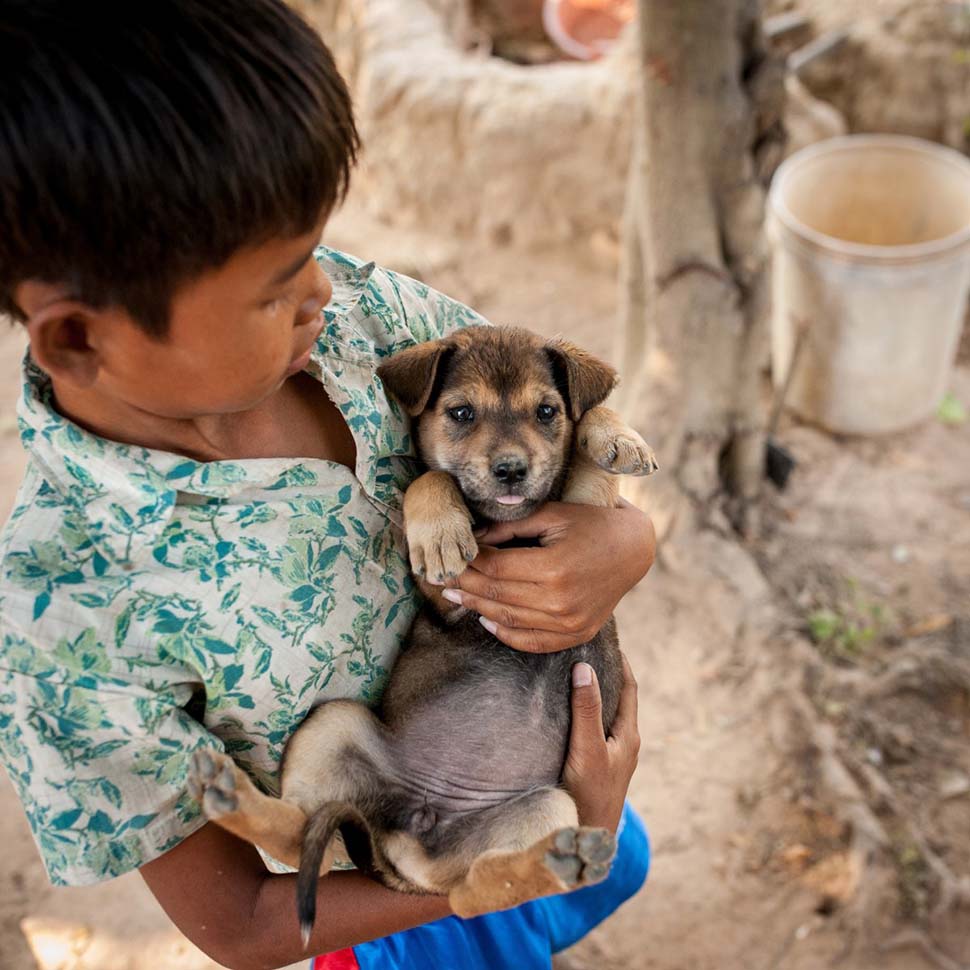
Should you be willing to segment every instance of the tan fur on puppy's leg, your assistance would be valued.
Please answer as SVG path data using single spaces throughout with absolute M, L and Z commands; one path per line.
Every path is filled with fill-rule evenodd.
M 574 431 L 577 456 L 587 459 L 611 474 L 646 476 L 659 469 L 655 454 L 638 433 L 627 425 L 616 412 L 604 406 L 598 406 L 585 413 Z
M 501 909 L 507 909 L 536 898 L 565 892 L 601 881 L 607 876 L 616 848 L 615 837 L 606 829 L 578 827 L 567 827 L 554 832 L 526 850 L 511 853 L 494 850 L 480 855 L 473 863 L 464 882 L 449 893 L 449 901 L 456 915 L 468 918 Z
M 412 571 L 432 582 L 442 583 L 461 574 L 478 553 L 478 546 L 472 532 L 472 519 L 454 479 L 447 472 L 433 471 L 420 476 L 407 490 L 404 499 L 405 529 Z
M 299 866 L 302 838 L 307 816 L 295 805 L 264 794 L 258 790 L 247 775 L 239 769 L 228 755 L 203 749 L 194 752 L 189 779 L 189 789 L 202 804 L 208 818 L 237 837 L 258 846 L 274 858 L 294 868 Z
M 359 795 L 361 779 L 353 764 L 353 755 L 360 755 L 382 771 L 388 769 L 384 740 L 385 728 L 372 711 L 360 704 L 345 700 L 332 700 L 314 708 L 288 742 L 283 757 L 281 783 L 281 798 L 299 807 L 309 818 L 326 802 L 341 801 L 354 802 Z
M 562 502 L 609 508 L 618 506 L 619 492 L 618 480 L 584 455 L 580 455 L 577 449 L 562 496 Z
M 562 789 L 552 788 L 535 792 L 502 806 L 502 811 L 483 823 L 487 828 L 487 848 L 475 858 L 461 883 L 451 888 L 448 898 L 455 913 L 466 918 L 518 905 L 532 899 L 569 890 L 601 880 L 608 872 L 615 850 L 615 838 L 605 830 L 579 827 L 576 807 L 572 798 Z

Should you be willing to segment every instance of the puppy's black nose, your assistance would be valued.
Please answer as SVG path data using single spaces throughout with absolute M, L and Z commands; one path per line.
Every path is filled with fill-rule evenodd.
M 528 473 L 528 465 L 524 458 L 512 456 L 506 456 L 498 459 L 492 466 L 492 472 L 498 481 L 504 484 L 513 485 L 525 479 Z

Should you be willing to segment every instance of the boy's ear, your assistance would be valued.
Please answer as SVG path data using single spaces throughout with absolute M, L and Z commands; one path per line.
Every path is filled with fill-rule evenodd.
M 30 354 L 35 363 L 47 373 L 77 387 L 89 387 L 96 381 L 101 362 L 93 337 L 97 312 L 82 302 L 59 295 L 60 289 L 50 284 L 31 281 L 19 286 L 16 294 L 18 306 L 24 311 L 30 344 Z
M 586 411 L 602 403 L 617 383 L 618 375 L 612 367 L 593 355 L 565 340 L 557 339 L 548 343 L 545 349 L 551 361 L 556 382 L 567 403 L 572 421 L 578 421 Z
M 448 342 L 439 340 L 417 345 L 398 352 L 377 368 L 377 373 L 388 392 L 394 396 L 411 416 L 417 416 L 427 407 L 438 378 L 443 375 L 445 362 L 455 350 Z

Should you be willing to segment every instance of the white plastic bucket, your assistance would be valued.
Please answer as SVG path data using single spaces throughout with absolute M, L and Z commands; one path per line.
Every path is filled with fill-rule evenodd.
M 773 249 L 772 363 L 775 386 L 784 383 L 800 327 L 806 331 L 785 403 L 802 416 L 839 433 L 876 433 L 907 428 L 932 413 L 944 394 L 960 334 L 970 280 L 970 161 L 955 151 L 919 139 L 884 135 L 855 135 L 820 142 L 789 157 L 777 171 L 770 190 L 768 227 Z

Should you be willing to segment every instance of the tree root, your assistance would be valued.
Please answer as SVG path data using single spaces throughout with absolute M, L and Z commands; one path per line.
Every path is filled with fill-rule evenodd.
M 958 877 L 940 856 L 932 849 L 926 836 L 922 829 L 896 797 L 892 787 L 874 766 L 861 762 L 850 752 L 843 749 L 841 755 L 854 775 L 860 777 L 879 806 L 893 815 L 903 827 L 908 837 L 930 869 L 938 882 L 939 899 L 931 914 L 931 919 L 938 920 L 956 908 L 970 905 L 970 876 Z
M 815 772 L 816 787 L 851 833 L 850 854 L 865 867 L 872 867 L 880 857 L 886 862 L 895 859 L 893 842 L 879 816 L 891 815 L 933 876 L 937 898 L 929 917 L 929 927 L 908 929 L 885 945 L 884 949 L 917 945 L 941 970 L 968 970 L 948 956 L 929 934 L 951 912 L 961 907 L 970 907 L 970 876 L 958 876 L 931 846 L 923 828 L 897 797 L 891 784 L 875 766 L 861 760 L 840 740 L 835 728 L 820 717 L 803 691 L 794 689 L 784 692 L 798 747 L 809 753 Z M 870 923 L 871 901 L 876 891 L 873 880 L 861 878 L 855 897 L 843 912 L 843 922 L 849 934 L 846 953 L 853 951 L 859 936 L 866 937 Z M 911 679 L 909 663 L 902 657 L 899 665 L 880 678 L 880 691 L 919 690 L 919 685 Z M 959 680 L 963 665 L 938 650 L 928 657 L 934 671 L 950 687 Z
M 924 957 L 942 970 L 970 970 L 968 966 L 952 959 L 941 950 L 924 931 L 911 928 L 899 933 L 880 947 L 881 951 L 885 953 L 899 949 L 912 947 L 921 951 Z
M 911 647 L 902 651 L 890 667 L 883 673 L 874 678 L 862 692 L 862 701 L 869 701 L 888 697 L 907 691 L 925 694 L 928 687 L 963 690 L 970 693 L 970 663 L 952 655 L 939 648 L 932 649 Z

